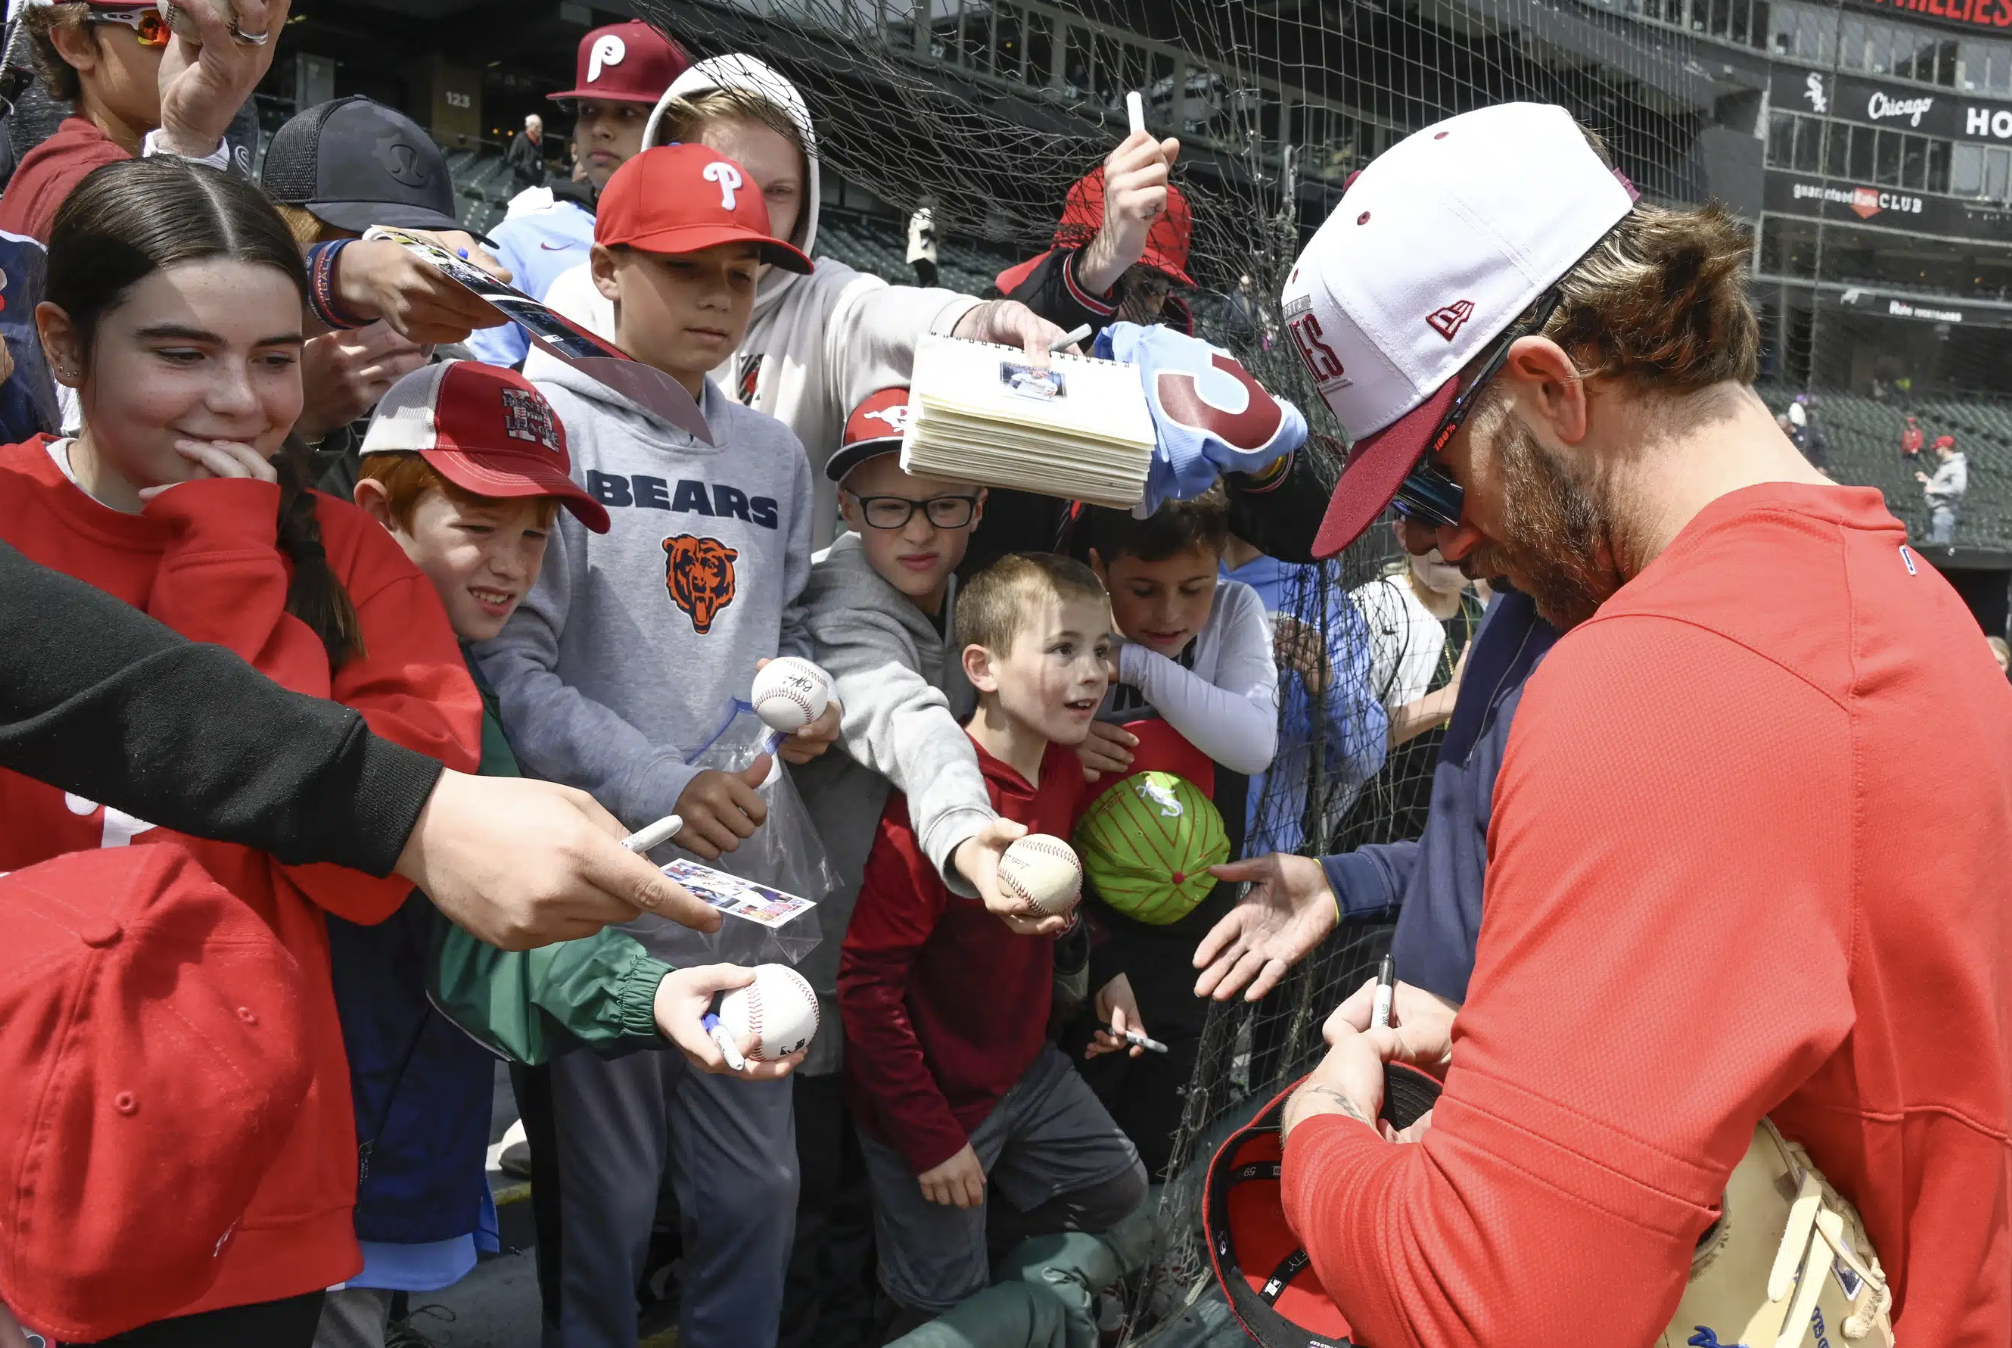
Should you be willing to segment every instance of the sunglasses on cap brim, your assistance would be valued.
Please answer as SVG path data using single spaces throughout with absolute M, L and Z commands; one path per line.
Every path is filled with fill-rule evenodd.
M 1501 369 L 1513 344 L 1523 337 L 1541 332 L 1562 302 L 1561 292 L 1555 287 L 1540 296 L 1529 320 L 1513 325 L 1499 337 L 1479 372 L 1459 395 L 1435 431 L 1416 465 L 1401 483 L 1391 504 L 1398 513 L 1429 527 L 1459 528 L 1464 507 L 1464 488 L 1445 471 L 1438 458 L 1473 410 L 1481 395 Z

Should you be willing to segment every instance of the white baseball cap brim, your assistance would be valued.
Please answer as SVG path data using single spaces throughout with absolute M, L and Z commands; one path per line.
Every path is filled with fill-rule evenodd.
M 1630 212 L 1637 194 L 1597 155 L 1568 111 L 1555 105 L 1512 103 L 1477 110 L 1439 122 L 1408 137 L 1364 168 L 1300 255 L 1282 293 L 1283 317 L 1318 390 L 1354 445 L 1313 549 L 1318 556 L 1333 555 L 1358 538 L 1387 507 L 1457 397 L 1457 375 Z

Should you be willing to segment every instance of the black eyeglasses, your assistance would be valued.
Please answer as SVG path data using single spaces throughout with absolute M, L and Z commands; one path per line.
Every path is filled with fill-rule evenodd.
M 1561 292 L 1555 287 L 1539 297 L 1532 318 L 1505 331 L 1474 379 L 1462 390 L 1429 441 L 1420 459 L 1399 487 L 1392 504 L 1401 513 L 1428 526 L 1458 528 L 1464 506 L 1464 489 L 1445 472 L 1436 459 L 1470 415 L 1482 392 L 1499 372 L 1513 343 L 1523 337 L 1541 332 L 1562 302 Z
M 892 496 L 864 496 L 848 493 L 859 503 L 865 522 L 875 529 L 890 531 L 904 529 L 918 509 L 924 511 L 931 526 L 945 530 L 962 528 L 972 521 L 979 497 L 975 495 L 947 495 L 921 500 Z

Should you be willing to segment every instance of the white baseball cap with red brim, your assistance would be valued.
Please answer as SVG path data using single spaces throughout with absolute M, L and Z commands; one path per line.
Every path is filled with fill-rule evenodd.
M 442 361 L 420 368 L 393 384 L 379 403 L 359 451 L 362 456 L 383 453 L 417 453 L 448 481 L 476 496 L 500 499 L 553 496 L 592 532 L 607 533 L 611 523 L 605 507 L 570 476 L 571 468 L 564 425 L 543 395 L 519 372 L 474 361 Z
M 1315 542 L 1315 555 L 1330 556 L 1352 543 L 1388 507 L 1456 399 L 1459 373 L 1630 212 L 1637 194 L 1603 162 L 1568 111 L 1553 105 L 1514 103 L 1484 108 L 1439 122 L 1407 137 L 1358 173 L 1296 262 L 1282 293 L 1283 317 L 1318 390 L 1354 445 Z

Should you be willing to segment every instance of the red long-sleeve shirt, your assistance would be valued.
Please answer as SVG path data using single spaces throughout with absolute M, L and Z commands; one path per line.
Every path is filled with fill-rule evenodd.
M 1477 960 L 1434 1126 L 1420 1146 L 1391 1146 L 1346 1117 L 1316 1117 L 1293 1132 L 1284 1158 L 1284 1210 L 1360 1339 L 1384 1348 L 1574 1341 L 1623 1348 L 1652 1343 L 1674 1312 L 1700 1235 L 1760 1116 L 1769 1115 L 1858 1207 L 1892 1284 L 1899 1341 L 1942 1348 L 2002 1348 L 2012 1340 L 2012 1148 L 2012 932 L 2005 879 L 2012 852 L 2012 695 L 1961 600 L 1914 554 L 1875 491 L 1769 483 L 1714 501 L 1640 575 L 1558 645 L 1527 687 L 1499 778 Z
M 896 1147 L 919 1175 L 950 1158 L 1038 1056 L 1043 1044 L 1052 996 L 1054 938 L 1014 934 L 978 902 L 953 899 L 916 840 L 905 795 L 896 791 L 887 799 L 842 949 L 838 986 L 849 1094 L 862 1127 Z M 1041 766 L 1038 788 L 979 746 L 976 750 L 995 810 L 1034 831 L 1069 837 L 1086 793 L 1080 761 L 1072 749 L 1051 744 Z
M 75 187 L 96 168 L 132 157 L 88 119 L 72 115 L 61 122 L 56 131 L 24 155 L 0 198 L 0 230 L 32 237 L 47 245 L 54 216 Z
M 0 449 L 0 536 L 30 559 L 98 586 L 190 638 L 225 645 L 284 687 L 353 706 L 377 734 L 468 772 L 477 764 L 481 705 L 436 592 L 383 528 L 350 504 L 319 496 L 315 502 L 328 561 L 356 605 L 367 653 L 331 675 L 326 649 L 307 626 L 283 610 L 292 563 L 275 545 L 278 487 L 249 479 L 201 480 L 174 487 L 133 516 L 104 507 L 67 480 L 39 439 Z M 334 1007 L 322 909 L 361 923 L 381 922 L 405 901 L 410 883 L 325 864 L 289 866 L 251 848 L 190 838 L 127 817 L 11 772 L 0 771 L 0 871 L 14 870 L 75 850 L 179 839 L 211 876 L 265 919 L 300 965 L 314 1079 L 291 1136 L 226 1249 L 215 1285 L 181 1314 L 311 1292 L 347 1278 L 362 1267 L 353 1231 L 357 1154 L 343 1042 Z

